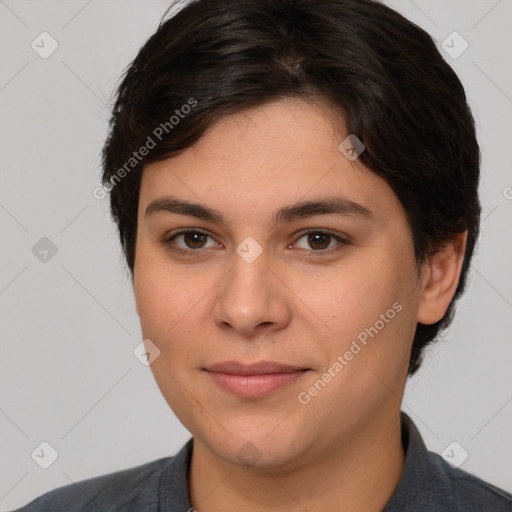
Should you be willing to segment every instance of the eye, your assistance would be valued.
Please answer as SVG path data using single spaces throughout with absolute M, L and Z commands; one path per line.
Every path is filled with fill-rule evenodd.
M 218 246 L 212 239 L 209 246 L 207 242 L 210 237 L 207 233 L 196 229 L 190 229 L 188 230 L 183 230 L 163 239 L 162 244 L 168 247 L 172 250 L 184 254 L 188 254 L 191 252 L 195 252 L 200 249 L 207 249 Z
M 209 234 L 199 229 L 185 229 L 164 238 L 161 242 L 162 245 L 175 253 L 190 256 L 204 254 L 203 250 L 206 250 L 219 247 L 219 243 L 215 242 Z M 288 247 L 307 251 L 311 256 L 320 256 L 334 252 L 346 245 L 349 245 L 349 241 L 334 233 L 327 230 L 317 229 L 311 229 L 302 233 L 294 244 Z
M 310 230 L 302 234 L 294 245 L 301 249 L 316 252 L 331 252 L 331 248 L 347 245 L 348 241 L 337 235 L 329 231 L 316 229 L 314 230 Z M 305 239 L 301 246 L 300 240 Z

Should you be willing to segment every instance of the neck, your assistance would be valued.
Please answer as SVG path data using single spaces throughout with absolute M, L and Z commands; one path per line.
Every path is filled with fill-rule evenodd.
M 212 512 L 222 510 L 238 510 L 242 512 L 254 512 L 263 510 L 282 511 L 309 511 L 338 510 L 341 504 L 344 512 L 381 512 L 393 493 L 400 479 L 404 464 L 399 411 L 366 423 L 363 428 L 344 439 L 338 440 L 321 453 L 316 453 L 314 459 L 290 462 L 286 468 L 264 467 L 249 468 L 229 463 L 218 457 L 206 446 L 195 439 L 189 476 L 191 504 L 199 512 Z

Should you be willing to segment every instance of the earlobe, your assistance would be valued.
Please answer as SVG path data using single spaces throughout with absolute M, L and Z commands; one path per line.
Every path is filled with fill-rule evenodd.
M 442 319 L 455 293 L 459 280 L 466 247 L 467 231 L 456 235 L 449 242 L 430 257 L 429 262 L 425 264 L 423 282 L 423 289 L 419 306 L 417 322 L 428 325 L 435 323 Z

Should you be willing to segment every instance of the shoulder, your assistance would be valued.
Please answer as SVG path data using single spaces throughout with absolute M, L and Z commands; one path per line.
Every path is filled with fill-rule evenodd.
M 138 466 L 124 470 L 92 478 L 67 485 L 46 493 L 15 512 L 83 512 L 87 511 L 96 512 L 104 512 L 108 510 L 125 511 L 139 511 L 152 510 L 152 505 L 157 506 L 158 500 L 159 482 L 162 471 L 173 458 L 167 457 Z
M 402 512 L 406 510 L 413 510 L 417 512 L 430 512 L 434 510 L 438 512 L 512 512 L 512 495 L 459 468 L 454 467 L 438 454 L 428 450 L 417 427 L 409 416 L 402 411 L 401 417 L 402 423 L 402 443 L 405 455 L 405 463 L 401 478 L 396 489 L 383 512 Z
M 492 485 L 476 476 L 458 468 L 455 468 L 450 465 L 439 455 L 429 451 L 429 456 L 432 462 L 445 477 L 448 492 L 450 493 L 453 512 L 512 512 L 512 494 Z

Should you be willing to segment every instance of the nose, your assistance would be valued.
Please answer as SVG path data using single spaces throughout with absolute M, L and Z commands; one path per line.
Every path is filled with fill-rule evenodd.
M 213 313 L 215 324 L 222 329 L 230 329 L 245 337 L 251 337 L 262 333 L 269 334 L 285 327 L 291 321 L 291 298 L 288 290 L 277 276 L 277 270 L 264 251 L 256 260 L 249 263 L 237 254 L 234 259 L 233 268 L 221 282 L 215 302 Z

